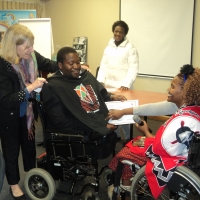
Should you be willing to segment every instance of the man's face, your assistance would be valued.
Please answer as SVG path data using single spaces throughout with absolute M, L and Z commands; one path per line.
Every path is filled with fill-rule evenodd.
M 59 61 L 58 65 L 60 70 L 63 74 L 64 75 L 66 75 L 70 77 L 77 78 L 79 77 L 80 73 L 81 66 L 78 54 L 76 53 L 70 53 L 65 55 L 65 59 L 62 64 Z

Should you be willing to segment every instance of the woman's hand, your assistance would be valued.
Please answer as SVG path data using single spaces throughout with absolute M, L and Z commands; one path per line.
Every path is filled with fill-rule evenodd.
M 118 127 L 118 126 L 111 124 L 107 124 L 107 128 L 113 131 L 117 129 Z
M 81 68 L 82 68 L 90 72 L 92 71 L 89 69 L 89 65 L 85 63 L 83 64 L 81 64 Z
M 37 78 L 33 83 L 26 87 L 29 93 L 30 93 L 34 90 L 38 88 L 42 88 L 42 87 L 44 83 L 48 83 L 45 78 Z
M 145 143 L 145 141 L 146 137 L 142 136 L 144 137 L 140 137 L 133 141 L 132 145 L 135 146 L 137 146 L 144 147 Z
M 147 121 L 142 120 L 143 124 L 141 127 L 139 124 L 135 123 L 135 125 L 139 131 L 145 135 L 145 132 L 149 131 L 148 126 L 146 122 Z
M 123 101 L 127 100 L 125 96 L 121 95 L 111 95 L 111 100 L 116 101 Z
M 126 91 L 130 89 L 127 87 L 122 86 L 118 89 L 124 91 Z
M 116 120 L 114 119 L 119 119 L 124 115 L 123 110 L 117 110 L 111 109 L 110 111 L 109 109 L 108 118 L 107 116 L 106 120 L 112 119 Z
M 154 135 L 152 135 L 149 131 L 148 125 L 147 125 L 146 121 L 142 120 L 143 124 L 141 127 L 139 124 L 135 123 L 136 126 L 138 130 L 142 133 L 147 137 L 154 137 Z

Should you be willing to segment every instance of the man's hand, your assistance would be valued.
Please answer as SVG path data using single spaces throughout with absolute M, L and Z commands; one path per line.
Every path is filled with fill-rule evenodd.
M 116 120 L 114 119 L 119 119 L 124 115 L 123 110 L 119 110 L 111 109 L 111 111 L 110 109 L 107 117 L 106 120 L 112 119 Z
M 118 89 L 124 91 L 126 91 L 130 89 L 127 87 L 122 86 Z
M 107 128 L 112 130 L 113 131 L 117 129 L 118 127 L 118 126 L 111 124 L 107 124 Z
M 111 95 L 111 100 L 116 101 L 123 101 L 127 100 L 125 96 L 121 95 Z

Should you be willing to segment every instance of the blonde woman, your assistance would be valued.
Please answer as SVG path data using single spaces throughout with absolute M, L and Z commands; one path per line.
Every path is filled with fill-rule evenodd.
M 18 184 L 20 179 L 18 162 L 19 152 L 21 147 L 24 167 L 24 171 L 28 171 L 36 166 L 35 132 L 34 131 L 34 115 L 32 107 L 32 103 L 28 101 L 28 97 L 34 97 L 34 90 L 42 87 L 44 83 L 47 83 L 46 79 L 42 78 L 38 78 L 38 71 L 55 72 L 58 68 L 57 63 L 45 58 L 33 49 L 34 41 L 34 34 L 26 27 L 20 24 L 16 24 L 8 28 L 2 40 L 2 50 L 0 60 L 0 133 L 3 155 L 5 160 L 7 181 L 10 186 L 10 191 L 13 199 L 23 200 L 27 199 Z

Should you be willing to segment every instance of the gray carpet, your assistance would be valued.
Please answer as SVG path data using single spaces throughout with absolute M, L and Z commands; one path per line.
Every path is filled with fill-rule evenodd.
M 3 188 L 1 193 L 0 194 L 0 200 L 13 200 L 9 192 L 9 186 L 5 177 Z M 83 198 L 84 194 L 79 196 L 73 196 L 62 194 L 56 193 L 54 200 L 81 200 L 85 199 Z M 108 200 L 107 193 L 107 186 L 105 182 L 102 177 L 100 180 L 100 189 L 99 196 L 101 200 Z M 19 163 L 20 169 L 20 173 L 21 179 L 19 183 L 19 184 L 24 192 L 25 191 L 23 183 L 24 182 L 24 178 L 26 174 L 23 170 L 23 165 L 22 160 L 20 155 Z M 36 145 L 41 142 L 43 137 L 42 132 L 40 121 L 36 124 Z M 148 124 L 149 126 L 153 131 L 154 134 L 155 132 L 162 123 L 157 121 L 152 120 L 148 120 Z M 91 178 L 87 178 L 84 180 L 79 182 L 76 188 L 77 193 L 85 183 L 92 181 Z M 102 160 L 99 160 L 99 169 L 103 166 L 108 164 L 112 157 L 111 156 L 106 159 Z M 65 190 L 66 187 L 67 189 L 67 183 L 65 182 L 56 182 L 56 185 L 58 189 Z M 118 142 L 117 143 L 116 151 L 118 152 L 123 146 L 123 134 L 122 136 L 122 140 Z M 41 155 L 45 150 L 42 146 L 37 146 L 37 156 Z M 134 126 L 133 132 L 133 136 L 140 135 Z M 30 197 L 26 199 L 30 200 Z

